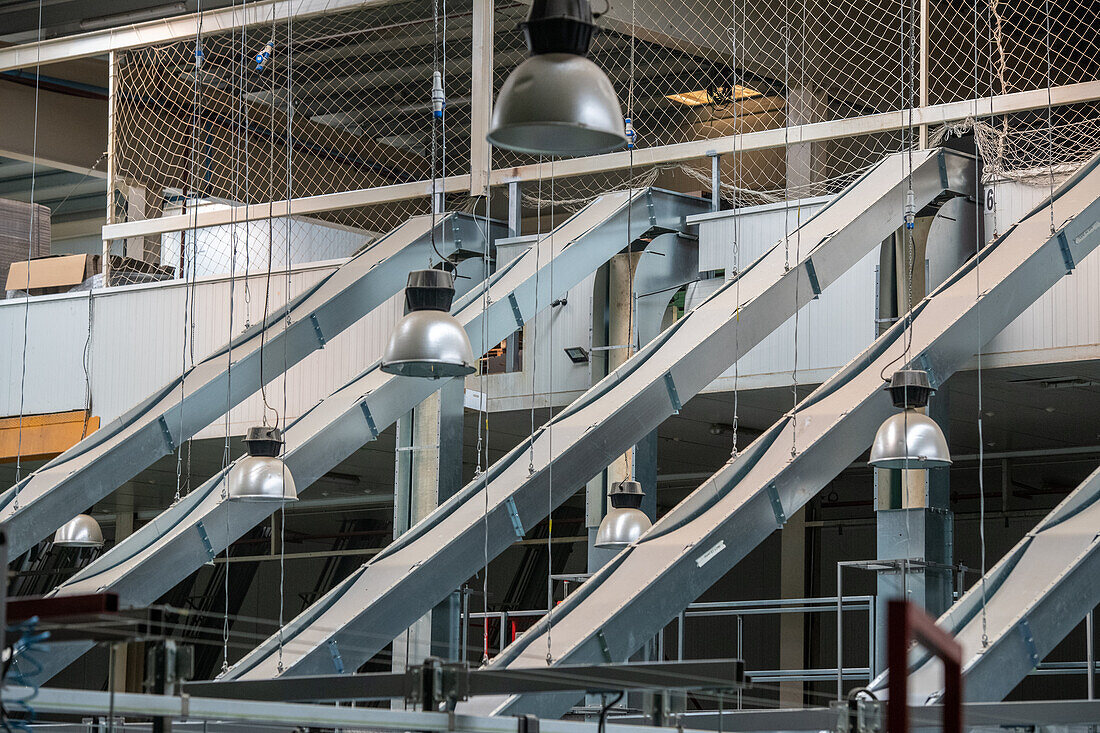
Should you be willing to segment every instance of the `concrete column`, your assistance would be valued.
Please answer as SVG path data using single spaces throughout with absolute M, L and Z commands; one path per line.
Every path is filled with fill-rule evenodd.
M 398 537 L 428 515 L 461 486 L 461 463 L 464 380 L 454 378 L 397 421 L 397 454 L 395 464 L 395 497 L 394 538 Z M 408 665 L 421 663 L 425 658 L 434 654 L 450 657 L 458 654 L 458 638 L 448 638 L 455 627 L 453 603 L 450 599 L 419 620 L 393 641 L 392 668 L 395 672 L 404 671 Z M 404 707 L 403 701 L 394 700 L 395 707 Z M 437 642 L 433 648 L 433 627 Z
M 825 155 L 825 143 L 796 143 L 788 145 L 786 156 L 786 182 L 793 198 L 802 198 L 820 193 L 821 183 L 828 177 L 828 162 Z M 787 94 L 787 124 L 792 127 L 822 121 L 827 117 L 827 99 L 812 88 L 792 86 Z
M 805 598 L 806 531 L 805 506 L 788 519 L 781 532 L 780 584 L 781 598 Z M 805 615 L 798 613 L 780 614 L 779 665 L 781 669 L 803 669 L 805 662 Z M 802 707 L 804 703 L 804 684 L 800 681 L 780 682 L 779 703 L 781 708 L 791 708 Z
M 593 572 L 613 558 L 617 551 L 594 548 L 593 543 L 598 527 L 606 511 L 608 490 L 616 483 L 633 478 L 641 482 L 646 495 L 641 508 L 654 520 L 656 516 L 656 464 L 657 434 L 655 430 L 639 443 L 614 460 L 601 475 L 589 482 L 587 490 L 586 521 L 589 539 L 588 570 Z M 636 351 L 636 325 L 632 316 L 633 278 L 641 252 L 619 254 L 611 259 L 608 268 L 608 333 L 607 372 L 613 371 L 628 360 Z M 593 374 L 594 380 L 605 375 Z

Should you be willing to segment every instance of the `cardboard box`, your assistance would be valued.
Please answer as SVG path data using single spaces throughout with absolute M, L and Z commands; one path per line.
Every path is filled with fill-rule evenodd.
M 50 208 L 37 204 L 33 205 L 24 202 L 0 199 L 0 285 L 7 282 L 10 263 L 50 255 L 51 233 Z M 0 288 L 0 299 L 6 294 Z
M 100 255 L 78 254 L 80 255 L 53 256 L 24 261 L 13 262 L 10 267 L 6 285 L 7 291 L 28 291 L 32 295 L 37 295 L 66 292 L 72 289 L 99 272 Z

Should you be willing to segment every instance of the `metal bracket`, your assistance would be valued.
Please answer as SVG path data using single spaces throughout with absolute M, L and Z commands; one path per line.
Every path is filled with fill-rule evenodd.
M 1067 274 L 1071 274 L 1075 268 L 1075 262 L 1064 230 L 1058 233 L 1057 237 L 1063 260 L 1065 264 Z
M 201 542 L 208 556 L 208 560 L 213 560 L 216 555 L 204 524 L 201 520 L 195 525 Z
M 671 372 L 666 372 L 663 378 L 666 389 L 667 390 L 674 414 L 678 414 L 682 408 L 682 403 L 679 397 Z
M 517 716 L 517 733 L 539 733 L 539 718 L 535 715 L 527 714 Z
M 650 227 L 656 227 L 658 223 L 652 196 L 651 189 L 647 189 L 646 194 L 647 209 L 649 218 Z
M 781 528 L 785 525 L 787 518 L 775 483 L 768 484 L 767 491 L 777 523 L 777 526 Z
M 513 291 L 508 296 L 508 300 L 511 306 L 513 315 L 515 319 L 518 328 L 522 328 L 524 325 L 524 321 L 518 302 L 518 300 Z
M 343 674 L 345 670 L 342 658 L 339 651 L 336 639 L 331 639 L 326 643 L 328 643 L 330 654 L 337 674 Z
M 932 367 L 931 362 L 926 352 L 922 352 L 915 361 L 920 368 L 927 373 L 930 385 L 934 391 L 940 387 L 940 381 Z
M 318 319 L 314 313 L 311 313 L 309 317 L 314 330 L 315 335 L 318 341 L 320 348 L 324 348 L 326 341 L 325 337 L 321 329 Z
M 1032 665 L 1037 666 L 1041 661 L 1034 643 L 1034 639 L 1027 618 L 1023 617 L 1017 624 L 1017 629 L 1027 652 Z
M 369 430 L 370 431 L 372 440 L 377 439 L 379 431 L 369 409 L 367 401 L 363 400 L 360 404 L 362 410 Z
M 163 415 L 161 415 L 158 419 L 161 429 L 161 431 L 168 449 L 168 454 L 176 449 L 168 424 Z
M 596 638 L 602 654 L 606 663 L 612 663 L 613 661 L 607 642 L 602 630 L 602 629 L 596 631 Z
M 525 534 L 521 519 L 513 497 L 509 496 L 506 502 L 506 505 L 513 528 L 518 538 L 522 539 Z
M 816 271 L 811 258 L 807 258 L 806 263 L 806 271 L 812 291 L 814 294 L 814 299 L 817 299 L 821 295 L 822 291 Z

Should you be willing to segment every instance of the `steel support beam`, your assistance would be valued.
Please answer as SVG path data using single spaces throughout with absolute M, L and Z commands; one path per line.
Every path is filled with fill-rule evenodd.
M 1100 601 L 1100 468 L 1089 476 L 936 622 L 955 637 L 964 647 L 964 696 L 971 701 L 1002 701 Z M 909 686 L 914 699 L 938 699 L 942 686 L 939 667 L 923 654 L 911 658 Z M 884 688 L 885 676 L 872 683 L 872 689 Z M 983 645 L 983 592 L 987 643 Z
M 706 210 L 702 200 L 662 191 L 644 189 L 604 195 L 576 214 L 533 247 L 489 278 L 486 311 L 479 286 L 457 301 L 452 312 L 467 330 L 475 353 L 480 354 L 573 287 L 624 247 L 627 216 L 639 219 L 653 213 L 652 227 L 672 229 L 683 227 L 687 216 Z M 60 587 L 57 594 L 80 594 L 87 588 L 111 589 L 130 605 L 148 605 L 222 551 L 226 546 L 272 513 L 277 506 L 258 503 L 231 503 L 224 500 L 224 472 L 211 479 Z M 443 385 L 441 381 L 398 377 L 383 373 L 377 362 L 286 428 L 286 461 L 300 492 Z M 57 646 L 42 658 L 46 678 L 79 656 L 85 648 Z M 384 645 L 431 608 L 431 604 L 386 638 Z M 470 277 L 483 273 L 481 259 L 468 259 Z M 352 667 L 356 649 L 340 647 L 345 660 Z M 324 671 L 333 671 L 332 655 L 326 646 L 328 665 Z M 444 504 L 450 505 L 461 499 L 461 494 Z M 553 266 L 555 278 L 545 276 Z
M 391 0 L 269 0 L 168 18 L 12 46 L 0 50 L 0 71 L 5 71 L 106 54 L 110 52 L 194 38 L 201 27 L 201 32 L 208 34 L 238 29 L 248 26 L 284 21 L 288 18 L 301 19 L 324 14 L 332 14 L 384 4 Z
M 284 371 L 320 347 L 401 290 L 407 272 L 427 261 L 431 246 L 431 218 L 423 215 L 405 222 L 294 300 L 225 345 L 147 399 L 39 469 L 0 496 L 0 514 L 7 525 L 12 555 L 23 552 L 80 512 L 87 509 L 162 456 L 171 454 L 186 440 Z M 483 223 L 466 214 L 450 214 L 436 223 L 437 243 L 444 253 L 485 250 Z M 286 354 L 286 359 L 266 359 L 261 374 L 260 346 Z
M 1063 250 L 1078 262 L 1100 244 L 1100 156 L 1096 156 L 1056 191 L 1053 204 L 1058 230 L 1050 232 L 1051 212 L 1047 205 L 1039 207 L 969 261 L 914 309 L 910 325 L 899 321 L 869 347 L 719 471 L 555 609 L 550 654 L 561 664 L 625 659 L 779 527 L 869 446 L 876 428 L 893 410 L 880 378 L 886 367 L 916 362 L 928 371 L 936 387 L 972 357 L 978 318 L 984 333 L 996 334 L 1066 273 Z M 492 665 L 497 668 L 536 666 L 546 662 L 548 622 L 545 618 L 502 653 Z M 469 711 L 490 710 L 498 714 L 532 713 L 559 715 L 575 702 L 572 696 L 520 697 L 471 705 Z M 865 234 L 879 242 L 877 231 Z
M 494 558 L 591 478 L 675 412 L 733 362 L 814 297 L 805 272 L 811 260 L 822 288 L 829 285 L 899 226 L 909 179 L 918 208 L 934 202 L 947 190 L 964 193 L 973 189 L 973 159 L 950 151 L 915 152 L 911 177 L 905 154 L 887 157 L 811 218 L 801 229 L 806 252 L 787 261 L 782 240 L 741 273 L 741 282 L 730 281 L 520 445 L 433 514 L 289 624 L 282 632 L 285 674 L 298 675 L 332 671 L 331 645 L 337 644 L 346 663 L 360 664 L 386 645 L 399 632 L 481 567 L 484 548 Z M 263 678 L 277 675 L 277 637 L 272 637 L 229 671 L 230 678 Z M 639 224 L 656 215 L 647 209 L 630 230 L 641 232 Z M 625 222 L 618 241 L 625 244 Z M 700 213 L 709 207 L 700 201 Z

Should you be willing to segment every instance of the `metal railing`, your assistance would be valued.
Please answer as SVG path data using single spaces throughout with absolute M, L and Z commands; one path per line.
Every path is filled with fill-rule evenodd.
M 873 676 L 874 652 L 876 641 L 875 617 L 876 599 L 874 595 L 852 595 L 854 596 L 733 601 L 699 602 L 690 604 L 669 627 L 675 625 L 676 635 L 675 657 L 677 661 L 683 661 L 685 650 L 685 622 L 689 618 L 733 617 L 736 621 L 736 656 L 744 660 L 743 617 L 765 615 L 838 613 L 838 634 L 843 612 L 863 612 L 867 613 L 868 659 L 865 667 L 843 667 L 840 656 L 837 667 L 805 669 L 754 669 L 748 663 L 746 672 L 754 682 L 818 682 L 827 681 L 838 677 L 870 680 Z M 518 636 L 517 619 L 538 619 L 545 615 L 545 609 L 464 613 L 465 629 L 473 621 L 489 618 L 499 621 L 502 646 L 505 638 L 504 634 L 510 629 L 510 642 Z M 666 658 L 665 635 L 664 631 L 655 638 L 658 658 Z M 738 690 L 737 703 L 741 707 L 741 694 Z

